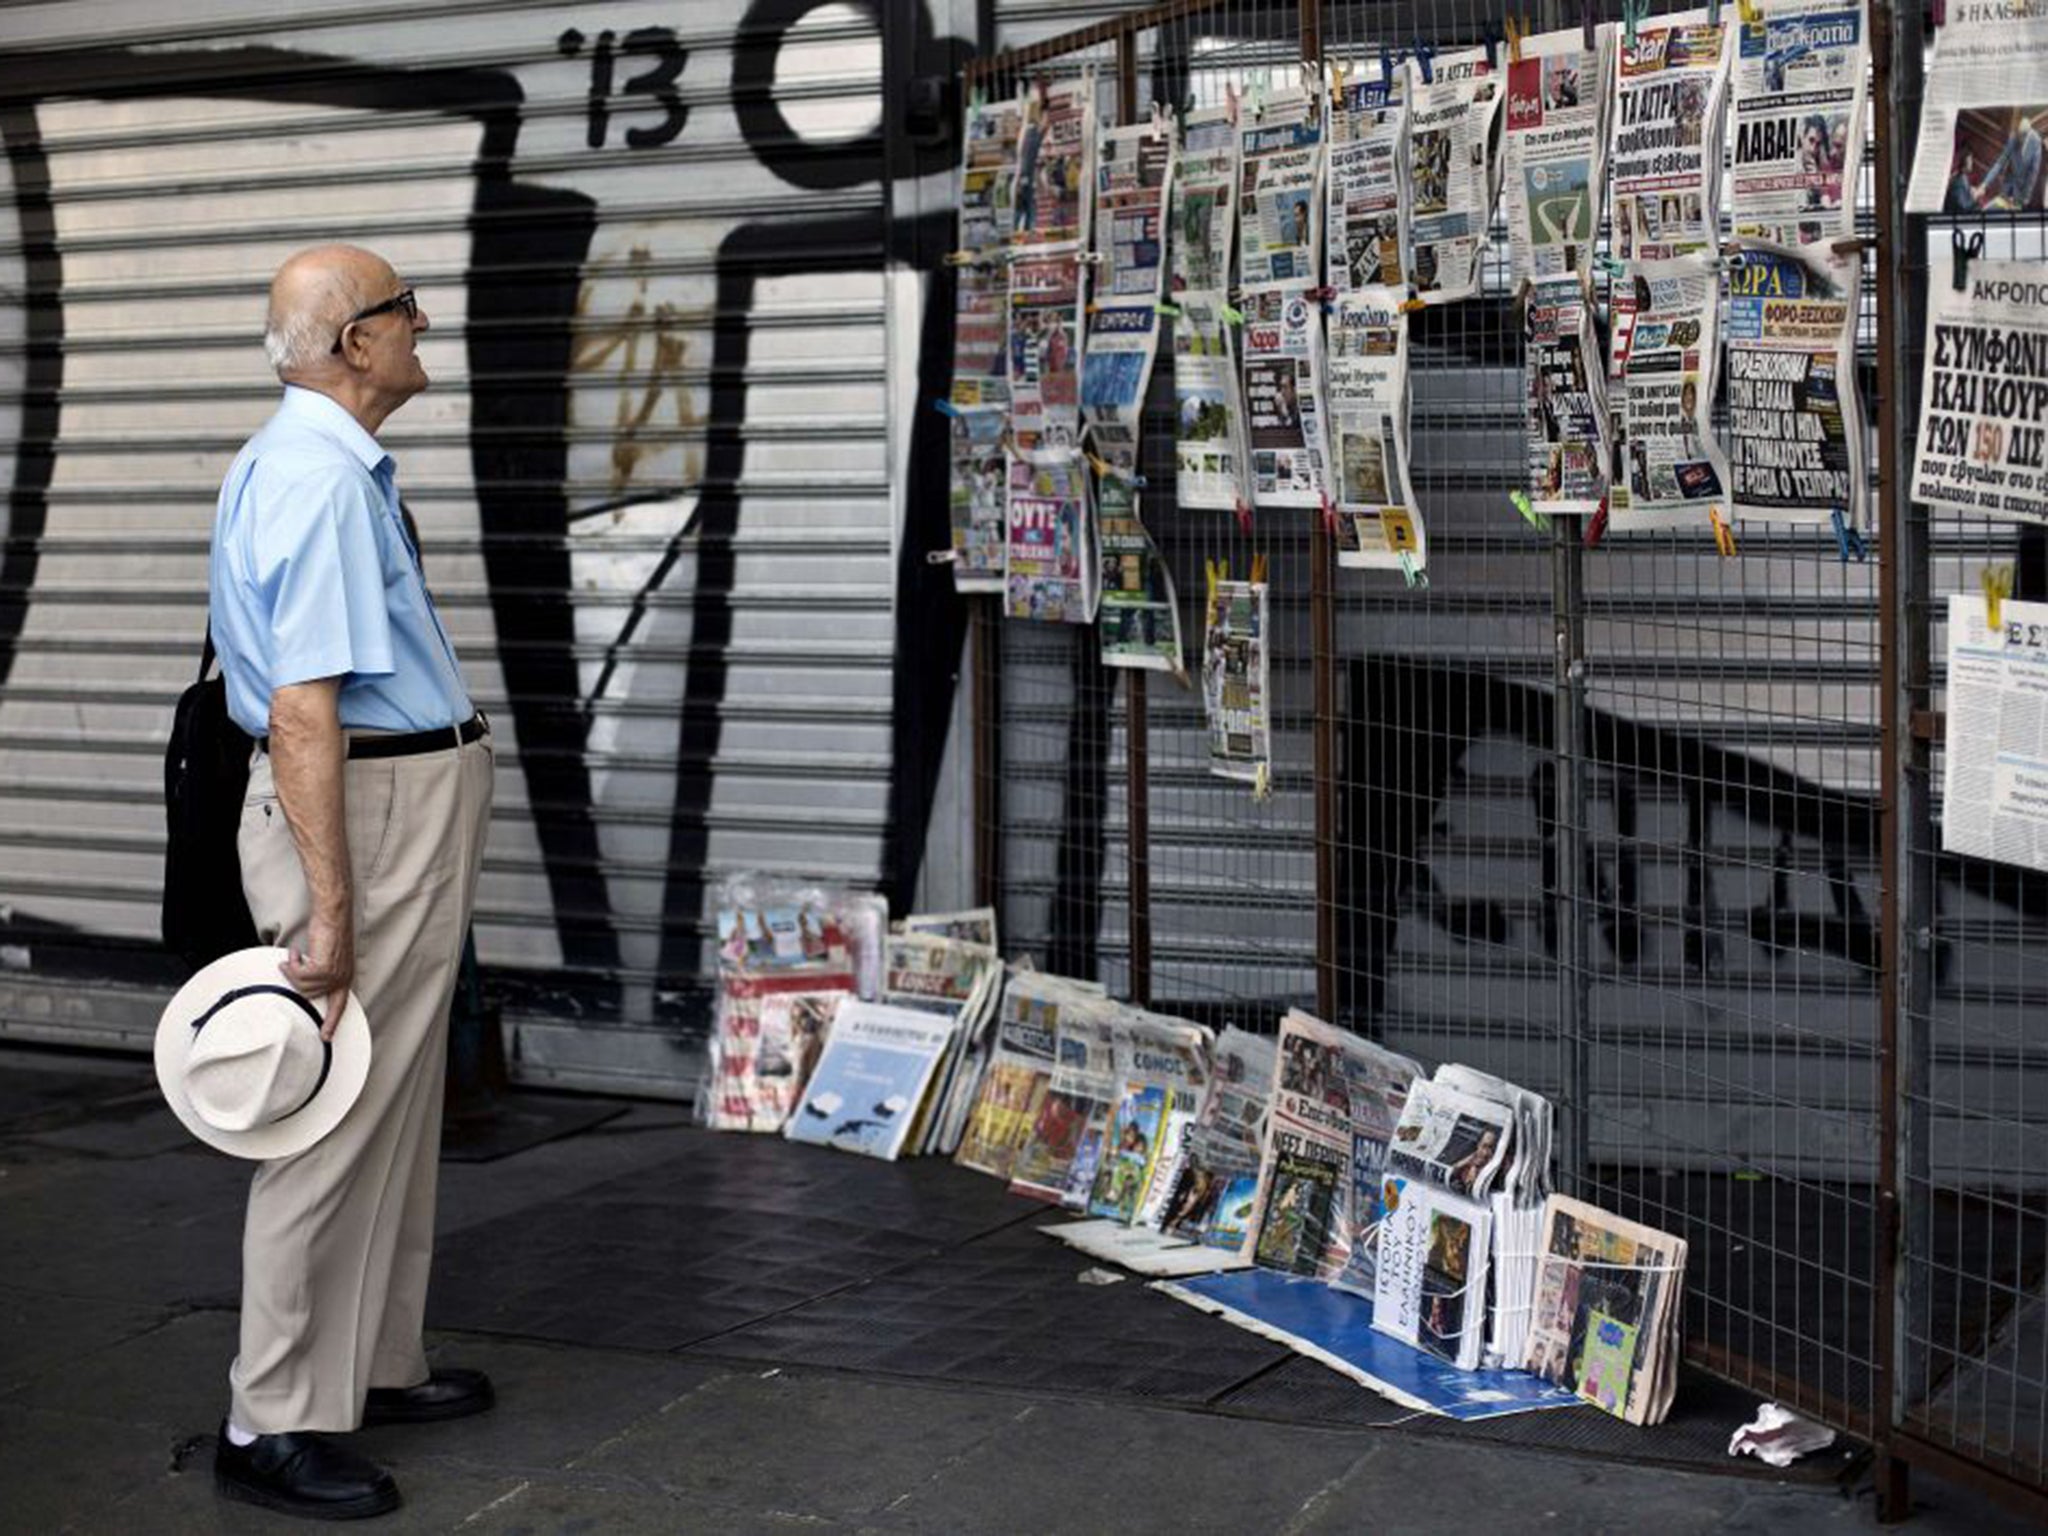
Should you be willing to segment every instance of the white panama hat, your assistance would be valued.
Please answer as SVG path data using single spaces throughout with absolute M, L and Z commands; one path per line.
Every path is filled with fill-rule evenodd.
M 202 968 L 176 994 L 160 1020 L 154 1048 L 158 1082 L 173 1112 L 200 1140 L 231 1155 L 258 1160 L 278 1159 L 307 1149 L 331 1131 L 354 1104 L 367 1076 L 372 1044 L 364 1009 L 351 994 L 331 1043 L 320 1040 L 321 1005 L 296 993 L 279 970 L 290 953 L 281 947 L 255 947 L 227 955 Z

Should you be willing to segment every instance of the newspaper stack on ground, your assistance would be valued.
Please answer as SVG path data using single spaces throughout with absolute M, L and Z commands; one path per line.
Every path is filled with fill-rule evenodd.
M 883 1001 L 896 1006 L 931 1012 L 949 1021 L 950 1033 L 938 1064 L 933 1090 L 918 1120 L 909 1148 L 913 1152 L 950 1151 L 955 1147 L 979 1083 L 979 1075 L 989 1049 L 989 1023 L 1001 977 L 1001 963 L 994 948 L 931 933 L 906 931 L 888 936 Z
M 1376 79 L 1339 74 L 1333 83 L 1329 130 L 1327 242 L 1330 286 L 1340 294 L 1369 287 L 1407 288 L 1408 182 L 1403 164 L 1408 118 L 1407 71 L 1398 69 Z
M 1864 144 L 1868 30 L 1864 7 L 1856 0 L 1763 0 L 1739 27 L 1733 73 L 1735 139 L 1730 195 L 1734 236 L 1788 247 L 1836 241 L 1854 235 L 1855 184 Z
M 1100 1003 L 1091 990 L 1065 979 L 1012 967 L 1007 974 L 994 1023 L 993 1044 L 955 1160 L 964 1167 L 1009 1180 L 1018 1154 L 1030 1139 L 1038 1123 L 1055 1064 L 1057 1031 L 1064 1007 L 1072 1000 L 1085 1006 Z
M 780 1131 L 810 1073 L 837 1006 L 854 993 L 855 963 L 839 918 L 819 900 L 806 900 L 801 893 L 765 890 L 757 903 L 721 905 L 716 919 L 719 939 L 719 995 L 710 1044 L 706 1085 L 699 1106 L 701 1121 L 715 1130 Z
M 1180 507 L 1231 510 L 1249 503 L 1243 408 L 1234 329 L 1226 320 L 1237 215 L 1235 198 L 1239 173 L 1237 116 L 1234 106 L 1194 111 L 1184 119 L 1184 137 L 1171 197 L 1171 271 L 1175 309 L 1174 376 L 1176 403 L 1176 497 Z
M 1928 287 L 1928 314 L 1921 415 L 1911 493 L 1914 500 L 1944 511 L 1979 514 L 2036 523 L 2048 522 L 2048 283 L 2040 263 L 1968 260 L 1953 250 L 1933 261 Z
M 1013 100 L 969 107 L 965 120 L 958 223 L 953 378 L 948 400 L 950 423 L 950 498 L 954 580 L 958 591 L 1000 591 L 1003 571 L 1005 474 L 1003 444 L 1009 401 L 1007 373 L 1007 274 L 1003 251 L 1010 238 L 1021 105 Z
M 1263 788 L 1270 782 L 1271 736 L 1268 703 L 1270 696 L 1267 590 L 1264 580 L 1242 582 L 1219 579 L 1211 574 L 1202 655 L 1202 688 L 1209 733 L 1210 773 Z
M 1186 1154 L 1160 1223 L 1165 1235 L 1207 1247 L 1229 1258 L 1249 1259 L 1249 1244 L 1255 1222 L 1257 1188 L 1265 1121 L 1272 1095 L 1277 1058 L 1277 1042 L 1231 1026 L 1218 1039 L 1212 1063 L 1212 1085 L 1200 1117 L 1189 1134 Z
M 1404 313 L 1405 289 L 1372 285 L 1339 295 L 1328 323 L 1328 391 L 1337 521 L 1336 552 L 1340 566 L 1399 570 L 1409 575 L 1427 569 L 1427 539 L 1409 478 L 1408 316 Z
M 1501 171 L 1503 83 L 1483 48 L 1437 56 L 1426 75 L 1421 60 L 1411 59 L 1405 64 L 1411 106 L 1409 136 L 1411 274 L 1416 293 L 1426 305 L 1465 299 L 1476 293 Z
M 894 1161 L 904 1149 L 928 1100 L 933 1077 L 955 1034 L 955 1020 L 942 1014 L 853 1000 L 840 1006 L 831 1033 L 799 1106 L 784 1128 L 787 1138 Z
M 1595 28 L 1594 48 L 1586 49 L 1584 27 L 1524 39 L 1507 69 L 1504 183 L 1512 280 L 1516 283 L 1591 273 L 1594 240 L 1603 203 L 1616 26 L 1604 23 Z
M 1319 91 L 1289 90 L 1275 95 L 1240 125 L 1241 157 L 1239 260 L 1244 320 L 1244 393 L 1251 458 L 1252 499 L 1257 505 L 1320 508 L 1329 493 L 1323 446 L 1321 316 L 1309 294 L 1319 286 L 1324 150 Z
M 1371 1232 L 1379 1218 L 1380 1173 L 1391 1135 L 1419 1070 L 1417 1063 L 1295 1009 L 1281 1020 L 1276 1081 L 1262 1144 L 1254 1256 L 1260 1266 L 1333 1281 L 1346 1273 Z
M 1724 515 L 1729 470 L 1710 426 L 1720 352 L 1718 343 L 1719 277 L 1717 261 L 1701 254 L 1632 264 L 1627 278 L 1634 290 L 1633 330 L 1624 373 L 1628 507 L 1630 517 L 1657 512 L 1681 512 L 1697 518 Z
M 1817 243 L 1798 250 L 1750 244 L 1728 257 L 1728 337 L 1727 344 L 1729 449 L 1733 511 L 1737 517 L 1825 523 L 1838 514 L 1850 528 L 1865 526 L 1864 426 L 1856 383 L 1855 336 L 1861 265 L 1859 258 Z
M 1119 1042 L 1119 1084 L 1117 1104 L 1099 1160 L 1087 1208 L 1089 1215 L 1126 1225 L 1157 1226 L 1184 1157 L 1186 1135 L 1198 1117 L 1208 1088 L 1212 1034 L 1198 1025 L 1125 1007 L 1113 1019 Z
M 1687 1242 L 1555 1194 L 1543 1207 L 1540 1275 L 1525 1362 L 1532 1374 L 1563 1385 L 1614 1415 L 1634 1424 L 1660 1423 L 1671 1407 L 1680 1348 L 1680 1307 Z
M 1110 1020 L 1114 1007 L 1098 994 L 1080 999 L 1063 999 L 1054 1022 L 1055 1060 L 1034 1127 L 1011 1161 L 1011 1192 L 1079 1209 L 1085 1202 L 1117 1092 L 1115 1035 Z M 1085 1173 L 1077 1174 L 1077 1166 L 1092 1135 L 1094 1151 L 1088 1152 Z M 1069 1199 L 1069 1189 L 1078 1186 L 1080 1193 Z
M 1983 211 L 2043 212 L 2048 206 L 2048 163 L 2044 163 L 2044 139 L 2048 139 L 2048 7 L 2037 4 L 1957 4 L 1939 12 L 1932 56 L 1928 64 L 1920 132 L 1906 203 L 1907 212 L 1967 214 Z

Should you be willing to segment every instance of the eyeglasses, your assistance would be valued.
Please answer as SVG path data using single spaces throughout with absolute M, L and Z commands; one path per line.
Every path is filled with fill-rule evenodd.
M 396 311 L 402 311 L 409 323 L 417 319 L 418 307 L 415 290 L 409 287 L 393 297 L 382 302 L 359 311 L 345 321 L 331 350 L 336 356 L 342 351 L 342 340 L 348 326 L 369 318 Z

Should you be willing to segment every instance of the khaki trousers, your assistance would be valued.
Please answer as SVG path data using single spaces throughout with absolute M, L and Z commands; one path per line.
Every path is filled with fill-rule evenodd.
M 374 1045 L 362 1096 L 334 1131 L 303 1153 L 260 1164 L 252 1182 L 245 1226 L 239 1352 L 230 1372 L 233 1421 L 251 1432 L 348 1431 L 359 1427 L 369 1387 L 409 1387 L 428 1379 L 422 1328 L 433 1240 L 448 1013 L 474 899 L 492 794 L 493 752 L 488 735 L 473 744 L 410 756 L 348 761 L 345 771 L 346 825 L 356 904 L 355 993 L 366 1012 Z M 238 834 L 244 888 L 265 943 L 302 947 L 307 937 L 311 900 L 266 755 L 256 756 Z

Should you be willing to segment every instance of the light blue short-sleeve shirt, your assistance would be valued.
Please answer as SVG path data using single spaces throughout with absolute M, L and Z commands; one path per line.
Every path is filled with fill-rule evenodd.
M 211 627 L 227 683 L 230 715 L 251 736 L 267 735 L 271 695 L 279 687 L 337 676 L 342 727 L 409 732 L 460 724 L 474 713 L 455 656 L 427 591 L 399 509 L 393 460 L 342 405 L 319 392 L 287 385 L 279 410 L 242 449 L 226 477 L 217 507 L 210 567 Z

